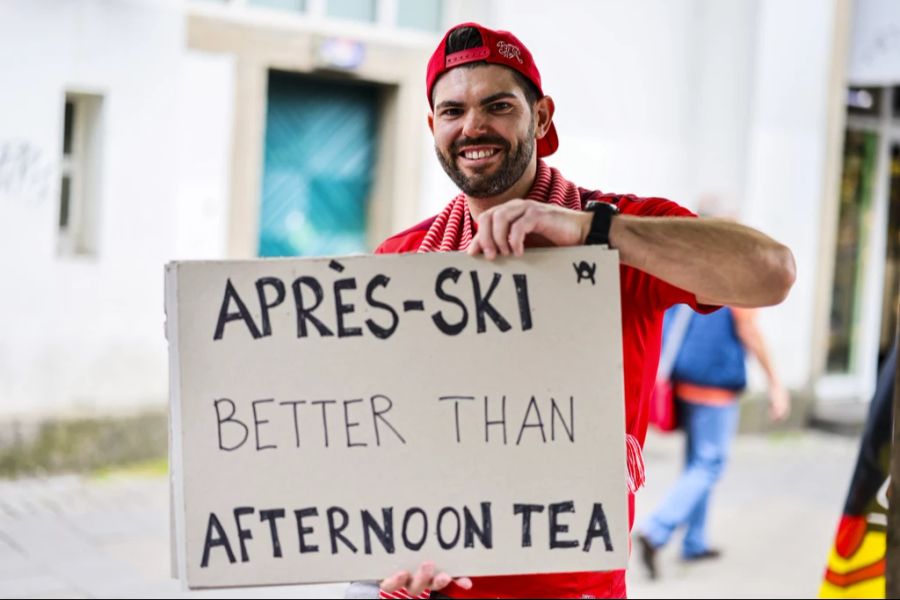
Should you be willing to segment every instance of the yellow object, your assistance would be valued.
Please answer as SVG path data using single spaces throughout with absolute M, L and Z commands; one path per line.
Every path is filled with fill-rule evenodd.
M 884 531 L 868 531 L 860 546 L 854 554 L 847 558 L 841 557 L 833 546 L 829 557 L 828 565 L 819 594 L 819 598 L 885 598 L 886 590 L 884 571 L 884 564 L 886 553 L 886 535 Z

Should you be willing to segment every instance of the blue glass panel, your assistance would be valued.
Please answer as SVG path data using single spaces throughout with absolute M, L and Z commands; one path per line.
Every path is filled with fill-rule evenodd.
M 248 4 L 292 11 L 297 12 L 306 12 L 306 0 L 247 0 Z
M 397 0 L 397 23 L 398 27 L 437 32 L 443 32 L 443 0 Z
M 366 251 L 366 216 L 377 143 L 377 89 L 368 86 L 309 78 L 286 73 L 272 72 L 269 77 L 269 86 L 265 144 L 265 162 L 262 186 L 259 255 L 264 256 L 312 256 Z
M 327 0 L 326 9 L 326 14 L 330 17 L 367 22 L 374 22 L 376 14 L 376 5 L 375 0 Z

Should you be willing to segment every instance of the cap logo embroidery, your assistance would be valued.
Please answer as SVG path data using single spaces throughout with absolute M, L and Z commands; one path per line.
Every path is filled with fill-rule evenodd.
M 520 54 L 520 50 L 518 46 L 502 41 L 498 41 L 497 45 L 500 55 L 508 59 L 512 59 L 515 58 L 521 65 L 523 62 Z

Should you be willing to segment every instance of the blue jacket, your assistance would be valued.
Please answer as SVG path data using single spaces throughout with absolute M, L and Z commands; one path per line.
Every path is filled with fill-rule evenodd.
M 737 335 L 733 313 L 727 306 L 713 313 L 704 315 L 693 313 L 676 359 L 671 377 L 674 382 L 681 381 L 704 386 L 740 391 L 746 387 L 745 349 Z M 665 316 L 669 321 L 671 311 Z

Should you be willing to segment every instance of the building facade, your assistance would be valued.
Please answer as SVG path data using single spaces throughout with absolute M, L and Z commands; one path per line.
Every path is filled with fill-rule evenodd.
M 551 7 L 534 0 L 76 0 L 6 0 L 0 20 L 0 74 L 7 87 L 0 97 L 0 213 L 3 271 L 11 285 L 0 301 L 7 331 L 0 344 L 0 420 L 164 406 L 167 386 L 162 283 L 164 262 L 180 259 L 332 254 L 370 250 L 383 237 L 437 212 L 456 192 L 435 159 L 425 119 L 424 72 L 429 54 L 447 25 L 469 20 L 515 31 L 539 60 L 546 92 L 555 97 L 561 149 L 548 161 L 583 187 L 669 198 L 694 208 L 701 196 L 715 195 L 731 214 L 791 246 L 798 261 L 798 280 L 787 302 L 760 315 L 771 350 L 788 388 L 818 405 L 865 402 L 873 387 L 879 354 L 889 342 L 898 276 L 898 72 L 900 7 L 875 0 L 739 0 L 563 1 Z

